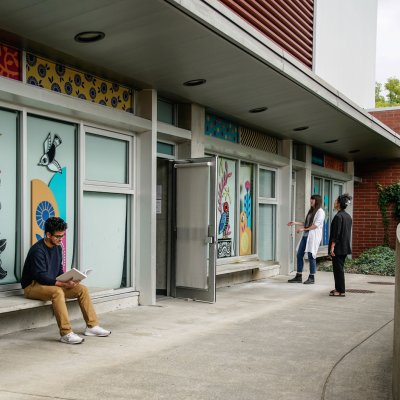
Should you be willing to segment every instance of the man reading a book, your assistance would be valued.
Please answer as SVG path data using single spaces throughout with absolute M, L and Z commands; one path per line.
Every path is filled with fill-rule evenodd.
M 61 242 L 67 228 L 67 224 L 63 219 L 56 217 L 51 217 L 45 221 L 45 237 L 33 245 L 29 251 L 24 265 L 21 282 L 25 297 L 29 299 L 34 299 L 46 301 L 52 301 L 54 313 L 61 335 L 60 341 L 69 344 L 77 344 L 81 343 L 85 340 L 72 331 L 65 299 L 77 298 L 84 318 L 87 326 L 84 335 L 89 336 L 108 336 L 111 332 L 99 326 L 96 313 L 91 300 L 88 289 L 78 281 L 70 280 L 66 282 L 59 281 L 55 278 L 63 273 L 62 262 L 62 253 Z

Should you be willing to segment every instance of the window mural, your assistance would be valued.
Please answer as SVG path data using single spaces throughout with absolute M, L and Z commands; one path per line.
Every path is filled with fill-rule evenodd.
M 224 140 L 235 143 L 239 143 L 239 127 L 234 123 L 230 121 L 211 114 L 206 114 L 205 121 L 205 135 Z
M 253 254 L 252 237 L 253 205 L 252 207 L 253 195 L 253 165 L 247 163 L 241 162 L 240 167 L 240 228 L 239 232 L 240 252 L 240 256 Z
M 236 255 L 235 244 L 236 218 L 236 162 L 222 157 L 220 157 L 218 167 L 218 196 L 217 200 L 218 216 L 218 258 L 230 257 Z
M 68 223 L 69 227 L 61 243 L 63 250 L 63 266 L 65 270 L 71 266 L 73 253 L 75 194 L 75 151 L 76 125 L 28 115 L 28 181 L 30 182 L 29 195 L 31 202 L 31 241 L 32 245 L 43 238 L 45 221 L 50 217 L 60 217 Z
M 17 265 L 17 241 L 16 232 L 20 232 L 17 228 L 17 206 L 18 202 L 17 195 L 17 186 L 16 182 L 18 182 L 17 165 L 18 131 L 18 122 L 19 116 L 17 112 L 0 109 L 0 285 L 15 283 L 18 281 L 16 271 Z
M 64 65 L 53 62 L 44 58 L 40 58 L 33 54 L 27 52 L 26 57 L 26 83 L 41 87 L 46 89 L 65 94 L 96 103 L 132 113 L 133 111 L 133 102 L 132 89 L 100 78 Z
M 19 50 L 0 44 L 0 76 L 1 76 L 17 80 L 21 80 L 21 54 Z

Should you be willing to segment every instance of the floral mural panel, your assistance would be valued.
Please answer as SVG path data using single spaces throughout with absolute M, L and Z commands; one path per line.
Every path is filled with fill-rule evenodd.
M 241 256 L 245 255 L 249 255 L 253 253 L 253 244 L 252 240 L 253 234 L 253 196 L 254 191 L 253 172 L 253 165 L 248 163 L 241 162 L 240 167 L 240 216 L 239 243 L 240 249 L 239 253 Z
M 58 63 L 42 58 L 30 53 L 26 53 L 26 83 L 41 87 L 46 89 L 76 97 L 120 110 L 133 113 L 133 93 L 131 88 L 118 84 Z
M 218 165 L 218 185 L 217 204 L 218 250 L 217 254 L 219 258 L 230 257 L 236 254 L 235 242 L 236 222 L 236 161 L 235 161 L 220 157 Z

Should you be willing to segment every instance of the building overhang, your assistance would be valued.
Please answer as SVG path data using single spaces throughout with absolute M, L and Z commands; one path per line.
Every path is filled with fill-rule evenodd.
M 60 2 L 49 0 L 26 0 L 22 2 L 0 2 L 0 23 L 4 41 L 63 63 L 74 63 L 82 69 L 86 67 L 89 72 L 128 83 L 138 88 L 154 88 L 161 94 L 177 101 L 198 103 L 210 111 L 282 139 L 289 139 L 314 146 L 326 152 L 346 160 L 388 159 L 400 157 L 400 140 L 399 136 L 315 75 L 308 69 L 238 17 L 221 3 L 214 0 L 159 0 L 151 1 L 129 0 L 96 0 Z M 88 30 L 105 32 L 104 40 L 94 43 L 79 43 L 74 40 L 76 34 Z M 187 88 L 183 83 L 192 79 L 206 79 L 206 84 Z M 266 112 L 250 113 L 250 109 L 267 106 Z M 295 131 L 300 127 L 309 127 L 302 131 Z

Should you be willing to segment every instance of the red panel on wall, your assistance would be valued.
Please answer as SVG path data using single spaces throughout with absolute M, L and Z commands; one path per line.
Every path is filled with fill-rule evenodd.
M 2 76 L 17 80 L 22 80 L 21 67 L 21 54 L 19 50 L 0 44 L 0 76 Z
M 286 51 L 295 57 L 309 67 L 312 68 L 313 47 L 313 29 L 314 7 L 314 0 L 277 0 L 273 1 L 263 0 L 219 0 L 239 15 L 254 27 L 274 41 Z
M 339 171 L 344 171 L 344 162 L 341 160 L 335 158 L 328 155 L 325 155 L 324 158 L 324 167 L 327 168 Z

